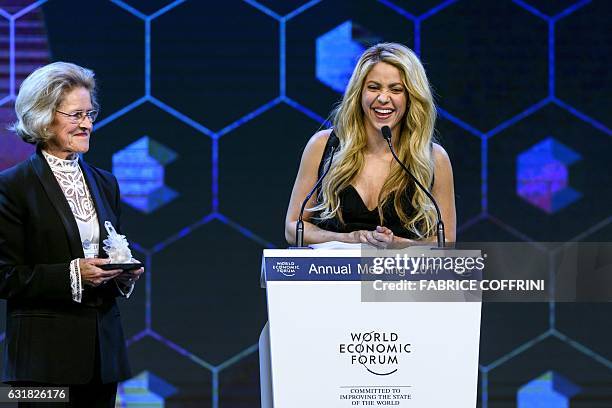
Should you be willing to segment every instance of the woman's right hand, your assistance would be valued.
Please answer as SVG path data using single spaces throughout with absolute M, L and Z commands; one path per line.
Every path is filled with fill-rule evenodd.
M 122 271 L 121 269 L 111 270 L 104 270 L 98 267 L 109 263 L 109 259 L 93 258 L 89 258 L 85 259 L 79 259 L 79 264 L 82 282 L 85 285 L 96 287 L 103 284 L 119 275 Z
M 356 230 L 358 231 L 354 231 L 347 233 L 348 237 L 348 238 L 347 242 L 352 243 L 368 243 L 368 234 L 371 234 L 371 231 L 363 230 Z
M 395 236 L 389 228 L 381 226 L 377 226 L 375 230 L 371 231 L 365 230 L 359 230 L 348 233 L 349 242 L 369 244 L 370 245 L 380 249 L 403 248 L 416 244 L 416 241 Z

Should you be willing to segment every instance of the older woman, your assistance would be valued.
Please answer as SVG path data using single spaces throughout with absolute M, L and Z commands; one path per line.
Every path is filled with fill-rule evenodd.
M 448 242 L 455 239 L 455 208 L 452 169 L 448 156 L 442 147 L 432 141 L 435 118 L 435 108 L 425 71 L 417 56 L 409 49 L 399 44 L 385 43 L 373 46 L 364 52 L 357 63 L 342 100 L 334 115 L 333 123 L 340 145 L 319 193 L 312 198 L 305 216 L 304 243 L 334 241 L 366 243 L 383 248 L 408 245 L 414 240 L 430 240 L 435 236 L 436 214 L 430 200 L 404 172 L 394 160 L 387 144 L 381 135 L 381 129 L 387 125 L 392 131 L 391 141 L 401 161 L 408 167 L 423 186 L 429 186 L 440 208 Z M 312 137 L 305 148 L 291 197 L 286 219 L 285 234 L 288 242 L 293 243 L 295 239 L 295 228 L 302 201 L 329 163 L 331 150 L 330 129 L 319 132 Z
M 88 152 L 93 123 L 98 115 L 93 71 L 69 63 L 57 62 L 40 68 L 28 76 L 22 84 L 15 105 L 17 120 L 13 128 L 24 141 L 38 145 L 36 153 L 19 165 L 0 173 L 0 297 L 7 299 L 7 321 L 4 359 L 3 382 L 20 385 L 62 385 L 70 387 L 70 407 L 114 407 L 117 382 L 130 376 L 123 333 L 115 297 L 122 296 L 128 297 L 143 269 L 127 272 L 119 270 L 103 270 L 100 266 L 109 262 L 100 242 L 106 238 L 105 221 L 109 221 L 119 230 L 120 198 L 117 181 L 112 174 L 86 164 L 78 155 Z

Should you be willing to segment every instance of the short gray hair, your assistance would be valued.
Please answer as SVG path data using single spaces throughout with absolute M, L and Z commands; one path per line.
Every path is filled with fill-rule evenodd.
M 47 129 L 53 122 L 56 109 L 61 103 L 66 93 L 77 87 L 83 87 L 89 91 L 94 109 L 98 109 L 95 92 L 96 86 L 93 71 L 72 63 L 62 62 L 55 62 L 36 69 L 22 82 L 15 104 L 15 109 L 17 120 L 10 128 L 26 142 L 43 146 L 55 135 Z

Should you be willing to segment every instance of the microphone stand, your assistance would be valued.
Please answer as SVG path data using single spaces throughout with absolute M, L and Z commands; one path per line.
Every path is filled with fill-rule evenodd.
M 416 184 L 426 195 L 430 199 L 434 206 L 437 214 L 437 229 L 436 227 L 437 244 L 438 248 L 445 248 L 445 231 L 440 210 L 438 205 L 432 194 L 426 189 L 400 160 L 396 154 L 391 141 L 391 129 L 387 126 L 383 126 L 381 130 L 383 138 L 385 139 L 395 160 L 401 167 L 412 179 Z
M 303 214 L 305 210 L 305 206 L 312 196 L 316 190 L 321 184 L 323 180 L 327 174 L 330 170 L 334 155 L 339 145 L 339 140 L 333 130 L 329 137 L 331 141 L 331 153 L 329 162 L 327 167 L 325 171 L 322 176 L 318 179 L 315 185 L 306 197 L 301 206 L 300 213 L 296 225 L 296 235 L 295 248 L 304 248 L 304 227 Z

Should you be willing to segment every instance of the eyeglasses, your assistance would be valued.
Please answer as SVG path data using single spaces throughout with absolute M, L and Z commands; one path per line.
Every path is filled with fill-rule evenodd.
M 97 110 L 81 111 L 77 111 L 70 113 L 63 112 L 58 110 L 55 111 L 67 117 L 71 123 L 76 124 L 80 124 L 87 116 L 92 123 L 95 122 L 99 112 Z

